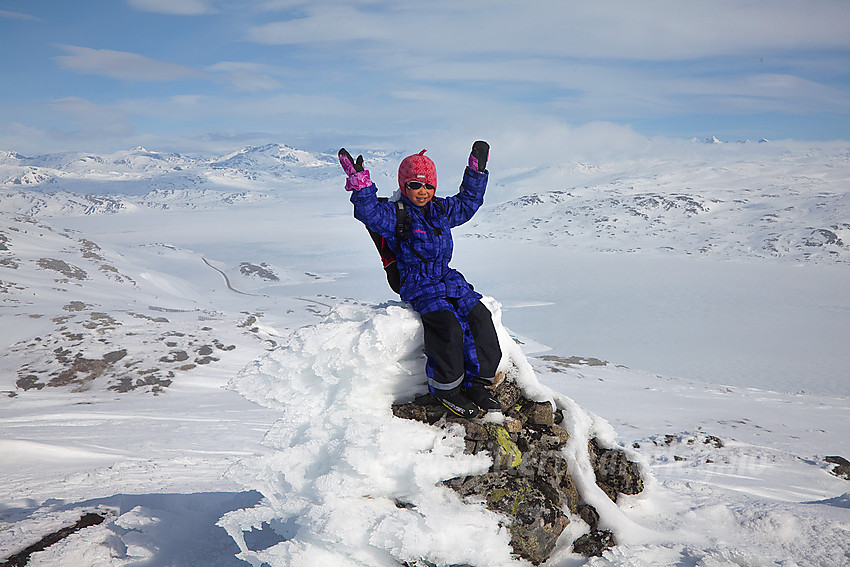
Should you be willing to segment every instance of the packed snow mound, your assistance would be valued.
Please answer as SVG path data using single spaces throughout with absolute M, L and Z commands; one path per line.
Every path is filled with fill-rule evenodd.
M 421 324 L 415 312 L 399 304 L 376 306 L 341 304 L 321 323 L 294 331 L 277 349 L 247 367 L 229 386 L 251 400 L 283 412 L 263 442 L 273 452 L 234 471 L 235 478 L 266 496 L 259 506 L 227 513 L 220 522 L 241 548 L 239 557 L 255 566 L 318 565 L 398 566 L 399 562 L 436 564 L 517 565 L 502 518 L 483 506 L 466 504 L 441 482 L 455 477 L 487 473 L 493 461 L 486 453 L 464 454 L 464 429 L 458 425 L 443 429 L 392 417 L 391 404 L 409 400 L 425 391 Z M 596 485 L 587 454 L 587 440 L 592 437 L 613 443 L 613 431 L 605 421 L 584 411 L 568 399 L 540 385 L 527 361 L 500 322 L 499 304 L 488 299 L 504 350 L 503 368 L 534 400 L 549 400 L 566 409 L 564 425 L 572 437 L 564 451 L 582 496 L 597 507 L 606 526 L 622 534 L 630 523 Z M 258 550 L 249 543 L 257 540 L 256 530 L 276 534 L 275 544 Z

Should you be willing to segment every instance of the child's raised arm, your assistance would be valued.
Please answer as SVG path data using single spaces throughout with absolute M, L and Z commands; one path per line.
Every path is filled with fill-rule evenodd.
M 371 180 L 369 170 L 364 168 L 362 154 L 355 160 L 345 148 L 341 148 L 338 153 L 339 161 L 348 177 L 346 182 L 345 189 L 351 192 L 351 201 L 354 206 L 354 216 L 370 230 L 395 242 L 395 233 L 396 221 L 394 207 L 390 204 L 380 202 L 377 197 L 377 188 Z

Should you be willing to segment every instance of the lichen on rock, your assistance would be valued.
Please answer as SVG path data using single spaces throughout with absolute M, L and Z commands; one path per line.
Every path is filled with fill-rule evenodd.
M 490 510 L 504 515 L 514 553 L 536 565 L 546 561 L 554 549 L 559 537 L 570 522 L 570 515 L 580 518 L 590 526 L 590 532 L 574 542 L 574 551 L 588 555 L 598 555 L 615 543 L 611 532 L 598 529 L 599 516 L 595 509 L 581 499 L 562 451 L 571 435 L 558 424 L 563 423 L 564 413 L 547 401 L 537 401 L 526 398 L 518 384 L 506 378 L 493 389 L 493 394 L 502 406 L 503 422 L 468 420 L 449 413 L 439 401 L 429 394 L 417 397 L 414 401 L 392 406 L 395 417 L 415 420 L 439 427 L 457 423 L 465 429 L 465 452 L 475 454 L 486 450 L 494 460 L 490 470 L 483 474 L 450 479 L 444 482 L 466 501 L 483 505 Z M 644 489 L 639 467 L 627 459 L 625 452 L 619 449 L 605 449 L 595 440 L 590 440 L 589 447 L 598 485 L 615 501 L 618 493 L 635 494 Z

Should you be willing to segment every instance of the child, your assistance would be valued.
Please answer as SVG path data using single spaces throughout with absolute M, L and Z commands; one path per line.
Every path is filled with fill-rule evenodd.
M 435 197 L 437 182 L 436 169 L 432 160 L 424 155 L 425 151 L 406 157 L 399 166 L 398 180 L 402 203 L 407 207 L 410 230 L 401 235 L 396 233 L 397 220 L 395 203 L 377 200 L 377 189 L 364 168 L 362 154 L 355 161 L 345 149 L 339 150 L 339 160 L 347 175 L 346 190 L 350 191 L 355 215 L 370 230 L 383 236 L 396 254 L 401 284 L 400 296 L 420 314 L 423 325 L 429 389 L 453 413 L 466 418 L 478 417 L 482 411 L 496 411 L 502 408 L 486 387 L 492 385 L 502 355 L 491 314 L 477 293 L 458 271 L 448 267 L 454 250 L 450 229 L 468 221 L 482 204 L 488 178 L 486 167 L 490 145 L 478 140 L 473 146 L 458 194 L 445 198 Z

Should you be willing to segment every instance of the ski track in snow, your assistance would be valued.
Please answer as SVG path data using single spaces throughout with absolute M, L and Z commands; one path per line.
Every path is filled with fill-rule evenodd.
M 95 510 L 107 519 L 32 555 L 28 565 L 99 566 L 166 565 L 399 565 L 399 561 L 500 566 L 526 564 L 510 557 L 507 532 L 493 512 L 461 501 L 438 481 L 488 469 L 487 457 L 463 455 L 460 434 L 393 418 L 389 405 L 424 391 L 421 328 L 412 310 L 387 298 L 378 262 L 341 191 L 335 156 L 319 156 L 272 144 L 205 160 L 138 149 L 110 156 L 0 156 L 0 335 L 7 346 L 0 361 L 0 560 Z M 720 330 L 733 310 L 766 315 L 769 302 L 746 302 L 747 294 L 770 293 L 811 314 L 806 331 L 825 346 L 810 363 L 817 385 L 800 378 L 795 391 L 692 381 L 594 359 L 598 353 L 552 350 L 542 343 L 580 344 L 549 335 L 557 325 L 535 340 L 507 331 L 498 301 L 490 300 L 506 355 L 503 364 L 531 397 L 549 399 L 565 411 L 571 442 L 564 450 L 578 487 L 618 537 L 618 545 L 596 559 L 572 555 L 568 542 L 587 530 L 580 518 L 573 519 L 547 566 L 833 566 L 850 564 L 850 484 L 831 474 L 826 455 L 850 455 L 847 436 L 850 402 L 830 369 L 848 367 L 840 329 L 847 328 L 850 306 L 829 289 L 816 290 L 802 275 L 819 266 L 822 285 L 843 285 L 850 241 L 846 184 L 850 176 L 847 147 L 732 145 L 683 149 L 683 159 L 642 158 L 629 163 L 569 164 L 492 174 L 488 204 L 456 238 L 462 269 L 475 284 L 492 279 L 493 259 L 515 267 L 546 257 L 564 258 L 557 284 L 488 282 L 511 299 L 503 309 L 507 326 L 531 313 L 563 314 L 563 298 L 604 304 L 609 283 L 579 285 L 568 268 L 587 267 L 571 250 L 604 252 L 612 262 L 671 254 L 683 263 L 663 263 L 658 282 L 686 281 L 676 270 L 707 257 L 764 266 L 799 264 L 801 276 L 769 288 L 753 270 L 738 278 L 740 306 L 718 293 L 707 306 L 695 289 L 677 291 L 692 299 L 683 318 L 662 318 L 664 326 L 707 319 Z M 644 467 L 647 489 L 614 505 L 596 486 L 588 464 L 586 440 L 592 436 L 625 449 Z M 390 189 L 397 155 L 364 153 L 381 188 Z M 340 198 L 316 210 L 316 199 L 330 192 Z M 599 312 L 569 326 L 587 328 Z M 780 383 L 796 383 L 792 371 Z

